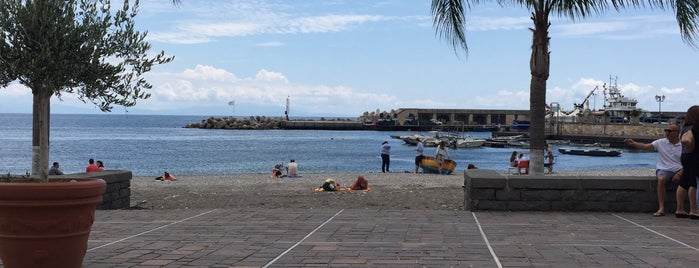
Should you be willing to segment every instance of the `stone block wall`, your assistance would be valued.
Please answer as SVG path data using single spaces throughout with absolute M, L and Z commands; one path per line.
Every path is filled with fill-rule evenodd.
M 59 175 L 53 175 L 49 176 L 49 179 L 90 178 L 96 178 L 103 179 L 107 184 L 105 193 L 104 193 L 102 202 L 96 208 L 100 210 L 121 209 L 125 209 L 130 207 L 130 184 L 132 177 L 132 172 L 127 170 L 106 170 L 100 172 L 82 173 Z
M 656 178 L 652 176 L 610 176 L 606 177 L 596 176 L 534 176 L 504 175 L 492 170 L 478 169 L 465 170 L 464 177 L 464 208 L 471 211 L 484 210 L 523 211 L 598 211 L 621 212 L 653 212 L 657 210 Z M 675 187 L 669 184 L 666 190 L 665 208 L 667 212 L 675 212 Z
M 635 136 L 656 137 L 660 138 L 664 136 L 664 132 L 663 131 L 666 125 L 659 125 L 645 124 L 641 125 L 635 124 L 599 124 L 577 123 L 562 123 L 561 135 L 598 135 L 621 136 L 626 137 L 630 136 L 635 137 Z

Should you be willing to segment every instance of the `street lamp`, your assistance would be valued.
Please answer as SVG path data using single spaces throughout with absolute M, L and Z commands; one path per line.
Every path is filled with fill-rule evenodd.
M 656 95 L 655 98 L 659 105 L 658 122 L 659 123 L 661 123 L 661 103 L 665 100 L 665 96 L 663 95 Z

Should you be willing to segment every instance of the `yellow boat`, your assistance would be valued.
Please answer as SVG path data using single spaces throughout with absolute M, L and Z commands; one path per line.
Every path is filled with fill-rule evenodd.
M 439 165 L 436 161 L 434 157 L 430 156 L 424 156 L 421 161 L 420 166 L 424 173 L 438 173 L 438 169 Z M 445 159 L 442 164 L 442 174 L 450 174 L 455 170 L 457 163 L 450 159 Z

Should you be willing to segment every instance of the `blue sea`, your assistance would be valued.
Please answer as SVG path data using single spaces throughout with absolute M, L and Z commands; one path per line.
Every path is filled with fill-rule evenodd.
M 399 139 L 392 139 L 390 135 L 408 135 L 410 132 L 303 130 L 213 130 L 184 128 L 185 124 L 200 122 L 209 116 L 178 116 L 94 114 L 89 115 L 53 114 L 51 118 L 50 143 L 50 162 L 60 162 L 62 170 L 67 173 L 83 172 L 89 158 L 103 161 L 107 169 L 121 169 L 130 170 L 137 176 L 156 176 L 166 171 L 175 174 L 211 174 L 268 173 L 275 164 L 295 159 L 299 166 L 300 173 L 371 172 L 380 172 L 381 161 L 379 151 L 382 141 L 386 140 L 391 143 L 391 172 L 413 171 L 414 146 L 404 145 Z M 31 170 L 32 114 L 0 114 L 0 173 L 24 174 Z M 563 155 L 557 153 L 558 146 L 552 146 L 557 157 L 555 170 L 579 170 L 655 168 L 656 153 L 625 150 L 621 157 L 598 157 Z M 466 149 L 450 149 L 449 153 L 457 163 L 457 170 L 463 170 L 471 162 L 479 168 L 505 170 L 512 150 L 522 151 L 520 148 L 499 148 L 482 147 Z M 476 137 L 490 137 L 490 133 L 474 132 L 464 134 Z M 425 148 L 426 154 L 432 154 L 433 148 Z

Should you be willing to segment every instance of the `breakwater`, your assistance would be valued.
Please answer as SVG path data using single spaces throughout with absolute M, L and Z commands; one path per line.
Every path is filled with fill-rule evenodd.
M 284 119 L 280 117 L 252 116 L 242 119 L 234 117 L 210 117 L 201 121 L 200 123 L 195 123 L 187 124 L 185 128 L 217 129 L 281 129 L 281 123 Z
M 275 129 L 312 130 L 371 130 L 394 131 L 420 131 L 439 130 L 432 126 L 409 125 L 405 126 L 395 125 L 365 124 L 356 119 L 344 118 L 327 119 L 321 118 L 318 120 L 287 120 L 282 117 L 251 116 L 246 118 L 226 117 L 210 117 L 198 123 L 192 123 L 185 125 L 185 128 L 216 129 L 264 130 Z

